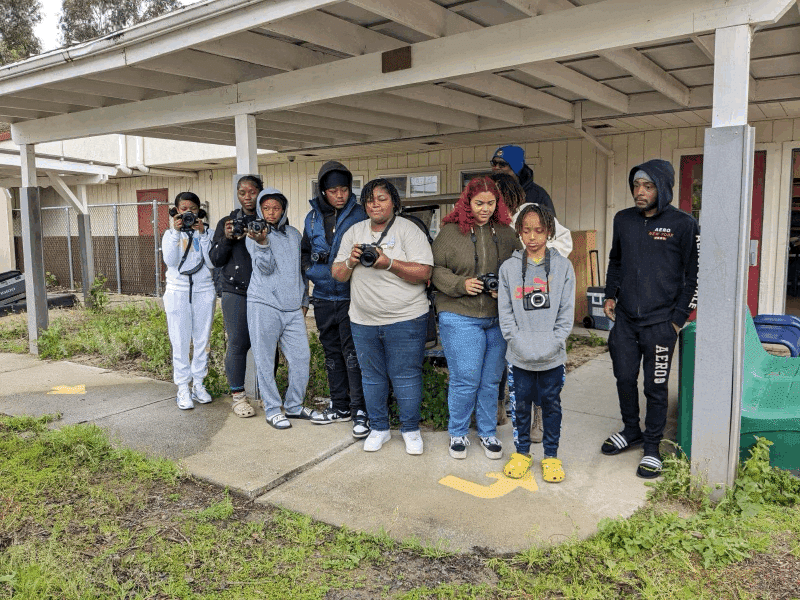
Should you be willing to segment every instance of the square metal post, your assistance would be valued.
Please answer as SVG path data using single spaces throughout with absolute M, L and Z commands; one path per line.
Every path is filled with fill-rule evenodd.
M 89 214 L 78 213 L 77 218 L 78 222 L 79 244 L 81 267 L 84 304 L 89 307 L 91 303 L 91 296 L 90 292 L 95 276 L 93 249 L 93 244 L 91 234 L 91 219 Z

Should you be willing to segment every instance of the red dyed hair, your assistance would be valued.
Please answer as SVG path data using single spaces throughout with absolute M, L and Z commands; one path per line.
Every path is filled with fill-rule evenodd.
M 457 223 L 461 232 L 466 235 L 474 225 L 475 221 L 470 204 L 473 197 L 483 192 L 490 192 L 497 200 L 496 208 L 490 219 L 489 223 L 496 223 L 507 225 L 511 224 L 511 216 L 500 191 L 496 183 L 489 176 L 481 176 L 470 180 L 456 203 L 453 211 L 443 219 L 443 223 Z

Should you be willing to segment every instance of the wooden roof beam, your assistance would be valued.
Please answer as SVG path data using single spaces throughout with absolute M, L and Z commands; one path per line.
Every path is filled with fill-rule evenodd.
M 642 53 L 630 48 L 629 49 L 611 50 L 604 51 L 599 54 L 605 59 L 631 74 L 635 78 L 683 106 L 689 106 L 690 89 L 668 73 Z
M 551 95 L 522 84 L 515 82 L 498 75 L 488 74 L 480 74 L 452 80 L 453 83 L 474 91 L 489 94 L 493 96 L 556 116 L 566 120 L 573 118 L 573 108 L 571 103 Z
M 430 0 L 349 0 L 349 3 L 424 34 L 431 38 L 443 37 L 481 28 L 481 26 L 450 10 Z
M 430 84 L 411 88 L 406 88 L 389 92 L 390 94 L 404 98 L 420 101 L 456 111 L 461 111 L 475 115 L 489 117 L 512 124 L 523 124 L 524 120 L 522 109 L 499 103 L 489 99 L 435 85 Z
M 515 67 L 517 70 L 572 92 L 584 98 L 621 113 L 627 113 L 629 104 L 628 96 L 609 87 L 568 67 L 554 61 L 547 61 Z

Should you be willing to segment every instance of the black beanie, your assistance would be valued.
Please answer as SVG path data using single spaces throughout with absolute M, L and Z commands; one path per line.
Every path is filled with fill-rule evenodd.
M 350 178 L 349 174 L 339 170 L 332 170 L 324 176 L 320 184 L 320 189 L 324 192 L 325 190 L 341 186 L 348 187 L 350 186 Z

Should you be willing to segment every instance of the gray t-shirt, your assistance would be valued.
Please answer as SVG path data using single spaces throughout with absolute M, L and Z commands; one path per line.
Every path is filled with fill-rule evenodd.
M 359 263 L 354 268 L 351 278 L 351 299 L 349 313 L 351 322 L 366 326 L 388 325 L 417 318 L 428 312 L 428 303 L 424 284 L 411 284 L 385 269 L 366 268 Z M 433 266 L 432 250 L 425 235 L 417 225 L 407 219 L 398 216 L 381 243 L 383 251 L 389 258 Z M 372 232 L 370 219 L 353 225 L 344 233 L 336 262 L 345 261 L 349 256 L 354 244 L 376 243 L 382 232 Z

